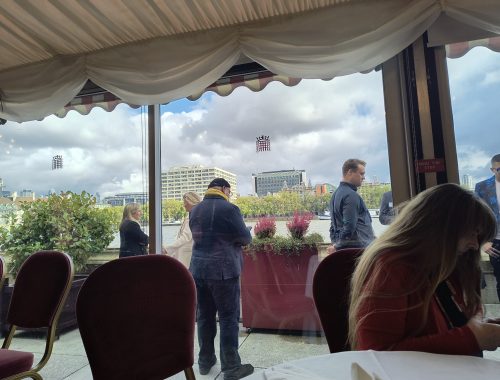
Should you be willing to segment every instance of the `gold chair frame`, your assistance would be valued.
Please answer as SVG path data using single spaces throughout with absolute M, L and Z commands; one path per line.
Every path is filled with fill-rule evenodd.
M 52 323 L 48 327 L 44 353 L 39 362 L 28 371 L 25 371 L 8 377 L 1 380 L 14 380 L 27 378 L 31 378 L 34 380 L 43 380 L 43 377 L 38 373 L 46 364 L 50 358 L 53 349 L 58 321 L 71 287 L 72 282 L 74 275 L 74 266 L 71 258 L 68 254 L 61 252 L 63 254 L 68 258 L 71 270 L 62 296 L 57 306 Z M 17 325 L 11 325 L 2 345 L 2 349 L 8 349 L 11 343 L 17 328 Z

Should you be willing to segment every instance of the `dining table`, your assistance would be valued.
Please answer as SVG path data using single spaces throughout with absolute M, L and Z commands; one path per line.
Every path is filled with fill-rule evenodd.
M 435 354 L 422 352 L 406 351 L 350 351 L 309 357 L 276 365 L 255 373 L 244 379 L 249 380 L 303 380 L 307 379 L 328 380 L 445 380 L 500 379 L 500 361 L 471 356 Z

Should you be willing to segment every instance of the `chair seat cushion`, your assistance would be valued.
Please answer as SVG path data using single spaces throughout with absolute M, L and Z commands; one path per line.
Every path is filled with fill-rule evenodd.
M 0 349 L 0 379 L 16 374 L 26 371 L 30 370 L 33 364 L 34 356 L 32 353 L 25 352 L 6 349 Z

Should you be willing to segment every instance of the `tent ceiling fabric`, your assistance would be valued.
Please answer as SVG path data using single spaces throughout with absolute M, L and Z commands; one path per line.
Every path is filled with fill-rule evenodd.
M 295 78 L 316 78 L 325 79 L 371 69 L 403 50 L 433 25 L 441 15 L 474 29 L 500 34 L 500 4 L 498 0 L 293 0 L 218 0 L 196 1 L 178 0 L 126 1 L 113 0 L 101 1 L 53 0 L 25 1 L 3 0 L 0 4 L 0 118 L 16 121 L 39 119 L 58 111 L 74 97 L 89 79 L 125 102 L 140 105 L 164 103 L 198 93 L 217 80 L 244 55 L 277 75 Z

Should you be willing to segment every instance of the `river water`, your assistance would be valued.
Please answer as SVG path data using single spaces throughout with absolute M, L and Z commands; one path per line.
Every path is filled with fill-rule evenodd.
M 325 242 L 329 242 L 330 240 L 329 236 L 330 220 L 315 220 L 317 219 L 311 221 L 309 228 L 308 233 L 318 233 L 323 237 Z M 176 237 L 180 227 L 180 225 L 168 225 L 162 226 L 162 236 L 163 244 L 166 245 L 173 243 Z M 388 227 L 380 224 L 378 217 L 372 217 L 372 223 L 376 237 L 378 236 Z M 286 225 L 287 221 L 276 221 L 277 235 L 287 236 L 288 232 Z M 111 248 L 119 248 L 119 235 L 117 234 L 114 240 L 109 246 Z M 253 227 L 256 223 L 256 221 L 246 221 L 245 224 Z M 144 227 L 144 231 L 148 234 L 148 227 Z

